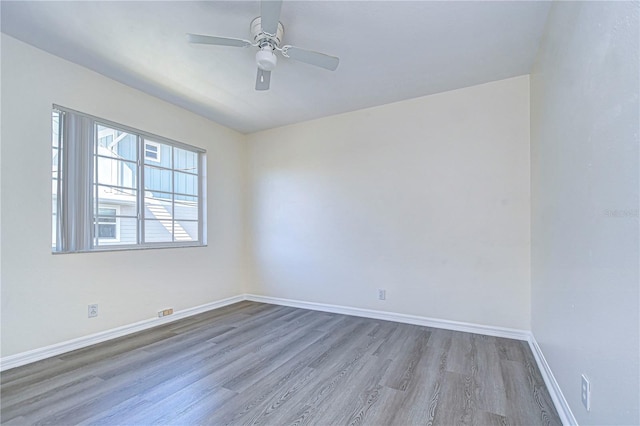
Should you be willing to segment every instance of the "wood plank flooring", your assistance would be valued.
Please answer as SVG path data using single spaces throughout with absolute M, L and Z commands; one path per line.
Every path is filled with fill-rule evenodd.
M 519 341 L 252 302 L 243 302 L 4 372 L 0 376 L 1 403 L 0 420 L 2 424 L 183 425 L 201 424 L 332 425 L 557 425 L 561 423 L 527 344 Z

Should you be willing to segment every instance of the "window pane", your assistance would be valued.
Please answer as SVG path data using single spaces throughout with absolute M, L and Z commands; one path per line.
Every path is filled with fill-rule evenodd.
M 97 194 L 96 192 L 97 199 L 93 201 L 100 203 L 100 208 L 104 204 L 120 206 L 120 215 L 127 216 L 137 216 L 137 211 L 136 207 L 137 199 L 136 201 L 137 190 L 112 188 L 104 186 L 97 186 Z M 94 213 L 96 207 L 94 203 Z
M 98 238 L 116 239 L 116 226 L 115 219 L 113 224 L 98 223 Z
M 145 196 L 145 218 L 148 219 L 164 220 L 169 219 L 170 221 L 173 217 L 173 212 L 172 201 L 154 197 L 150 196 Z
M 182 221 L 176 220 L 174 224 L 174 231 L 175 241 L 197 241 L 198 237 L 198 221 Z
M 99 203 L 94 221 L 95 232 L 94 237 L 99 246 L 105 245 L 124 244 L 135 244 L 137 241 L 137 224 L 135 204 L 128 204 L 123 203 L 117 204 L 105 204 Z M 124 216 L 134 216 L 132 217 L 122 217 Z
M 198 220 L 198 197 L 183 196 L 177 195 L 174 204 L 174 215 L 176 219 L 183 219 Z
M 52 248 L 56 248 L 57 238 L 57 201 L 56 197 L 53 197 L 52 202 Z
M 52 146 L 54 147 L 58 147 L 59 145 L 59 141 L 60 117 L 61 115 L 59 111 L 53 110 L 52 113 Z
M 121 217 L 116 217 L 114 222 L 105 222 L 101 216 L 96 223 L 94 222 L 97 245 L 98 246 L 131 245 L 137 244 L 137 218 Z
M 145 189 L 149 191 L 155 191 L 172 192 L 172 172 L 173 171 L 146 166 L 144 168 L 145 177 L 144 175 L 144 181 Z
M 193 195 L 198 195 L 198 181 L 197 176 L 183 173 L 175 172 L 174 174 L 175 188 L 175 192 L 178 193 Z
M 100 184 L 126 187 L 127 188 L 136 188 L 136 166 L 135 164 L 113 159 L 101 157 L 97 157 L 96 168 L 97 182 Z
M 133 161 L 137 161 L 137 136 L 120 130 L 107 127 L 100 125 L 96 125 L 97 135 L 97 147 L 96 154 L 104 156 L 128 160 Z
M 145 156 L 144 160 L 146 164 L 150 164 L 166 168 L 172 168 L 172 147 L 169 145 L 154 141 L 150 140 L 144 140 Z
M 52 160 L 51 164 L 52 170 L 52 178 L 57 180 L 58 176 L 58 163 L 59 149 L 55 148 L 52 148 Z
M 115 223 L 116 221 L 116 217 L 117 209 L 113 208 L 99 208 L 98 210 L 99 222 L 102 223 Z
M 145 232 L 145 242 L 173 242 L 172 233 L 173 220 L 144 220 Z
M 198 167 L 197 160 L 198 156 L 197 153 L 185 150 L 178 148 L 174 148 L 174 155 L 175 169 L 191 173 L 198 173 Z
M 118 217 L 119 235 L 119 240 L 120 244 L 125 245 L 137 244 L 137 237 L 138 231 L 137 224 L 138 222 L 136 218 L 130 218 Z
M 101 216 L 113 216 L 115 217 L 117 213 L 117 208 L 113 207 L 105 207 L 99 206 L 98 213 Z

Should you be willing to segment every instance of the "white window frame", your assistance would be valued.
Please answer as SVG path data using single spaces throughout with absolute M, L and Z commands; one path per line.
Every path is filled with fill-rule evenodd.
M 186 144 L 56 105 L 52 109 L 60 113 L 60 135 L 58 140 L 60 161 L 59 172 L 62 178 L 57 180 L 56 197 L 57 215 L 55 225 L 56 242 L 51 251 L 56 254 L 65 253 L 143 249 L 206 246 L 206 153 L 204 149 Z M 197 239 L 189 241 L 182 240 L 172 233 L 172 242 L 147 242 L 144 235 L 145 217 L 145 171 L 145 152 L 147 143 L 158 147 L 158 158 L 147 159 L 159 164 L 162 145 L 170 145 L 172 157 L 176 148 L 196 154 L 197 173 L 191 173 L 197 177 L 197 194 L 193 196 L 197 202 L 197 220 L 190 220 L 197 223 Z M 106 206 L 113 209 L 113 203 L 103 203 L 103 198 L 98 198 L 98 187 L 104 187 L 95 180 L 94 166 L 99 155 L 93 152 L 97 149 L 97 129 L 99 125 L 125 132 L 136 137 L 137 161 L 125 160 L 136 168 L 136 214 L 126 218 L 136 220 L 136 244 L 118 244 L 122 238 L 120 230 L 120 209 L 116 213 L 116 239 L 105 242 L 101 245 L 98 237 L 99 215 L 98 208 Z M 174 179 L 173 174 L 182 172 L 172 165 L 172 182 Z M 174 224 L 187 219 L 171 217 Z M 172 193 L 178 194 L 172 186 Z M 73 123 L 68 125 L 67 118 Z

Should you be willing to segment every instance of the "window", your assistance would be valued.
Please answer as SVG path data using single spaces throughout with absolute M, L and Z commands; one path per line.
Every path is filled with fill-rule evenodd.
M 146 143 L 145 141 L 145 161 L 161 162 L 160 161 L 160 145 L 156 143 L 147 141 Z
M 119 230 L 118 207 L 103 207 L 98 209 L 97 232 L 97 238 L 101 243 L 118 242 L 119 238 Z
M 52 246 L 54 252 L 79 252 L 97 250 L 185 246 L 205 245 L 205 205 L 204 188 L 205 152 L 201 149 L 166 139 L 60 107 L 54 107 L 52 115 Z

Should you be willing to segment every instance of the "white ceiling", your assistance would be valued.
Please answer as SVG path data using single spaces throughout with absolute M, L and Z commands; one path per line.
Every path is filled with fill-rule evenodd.
M 340 64 L 335 73 L 281 57 L 272 75 L 271 88 L 268 92 L 254 91 L 256 69 L 253 48 L 188 45 L 185 38 L 186 32 L 249 39 L 249 22 L 261 13 L 259 1 L 212 1 L 200 2 L 166 1 L 61 2 L 1 1 L 1 30 L 11 36 L 244 133 L 251 132 L 529 73 L 542 35 L 550 3 L 538 1 L 459 2 L 455 1 L 285 1 L 282 7 L 281 21 L 285 28 L 284 43 L 339 56 Z

